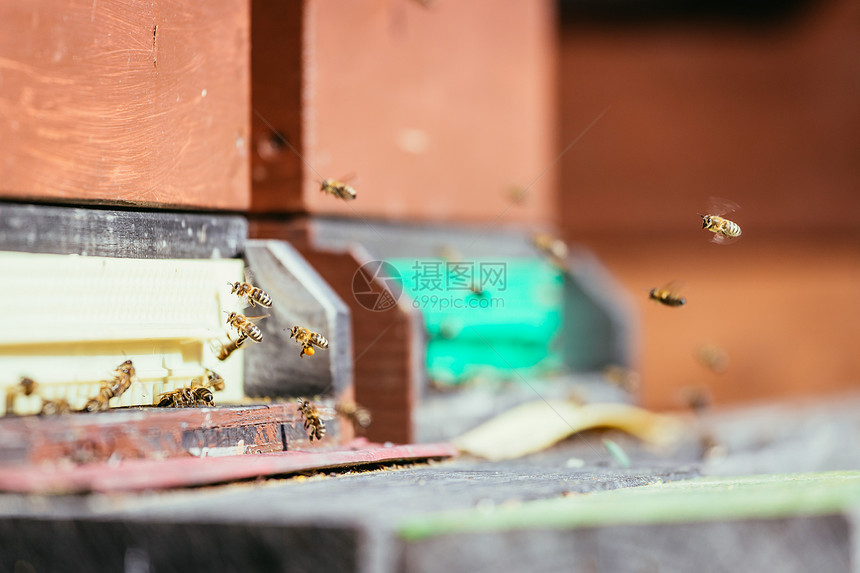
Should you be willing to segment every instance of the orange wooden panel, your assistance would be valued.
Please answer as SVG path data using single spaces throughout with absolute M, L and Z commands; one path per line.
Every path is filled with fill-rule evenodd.
M 67 201 L 129 202 L 139 205 L 198 207 L 210 209 L 243 209 L 249 205 L 249 0 L 215 0 L 203 3 L 163 0 L 135 3 L 113 0 L 17 0 L 5 3 L 0 30 L 0 196 Z
M 706 387 L 718 404 L 856 390 L 860 384 L 860 354 L 856 349 L 860 336 L 860 233 L 822 233 L 790 237 L 749 228 L 739 242 L 724 247 L 709 243 L 701 230 L 647 238 L 624 235 L 589 239 L 586 244 L 591 246 L 634 298 L 639 311 L 640 331 L 637 366 L 641 373 L 644 404 L 657 408 L 681 407 L 681 389 L 688 386 Z M 683 280 L 687 305 L 671 309 L 648 300 L 648 290 L 674 279 Z M 720 375 L 702 366 L 695 355 L 702 344 L 713 344 L 728 354 L 728 369 Z
M 651 234 L 664 229 L 679 230 L 695 222 L 709 195 L 729 197 L 743 207 L 741 218 L 769 230 L 800 226 L 810 228 L 855 227 L 860 219 L 860 73 L 856 60 L 860 47 L 860 4 L 852 0 L 831 0 L 802 13 L 798 19 L 768 26 L 730 27 L 723 24 L 642 24 L 622 26 L 569 26 L 562 29 L 560 56 L 561 127 L 564 139 L 574 137 L 601 109 L 611 106 L 604 118 L 561 163 L 562 205 L 560 219 L 573 233 L 631 229 Z
M 304 21 L 301 135 L 287 134 L 293 142 L 300 136 L 301 152 L 311 167 L 303 166 L 303 184 L 300 190 L 286 184 L 280 188 L 255 180 L 254 203 L 271 211 L 295 209 L 295 193 L 300 192 L 305 209 L 313 213 L 417 220 L 490 222 L 506 210 L 502 222 L 533 222 L 549 219 L 554 195 L 554 169 L 543 175 L 521 202 L 512 206 L 512 191 L 529 186 L 549 167 L 555 156 L 554 106 L 555 34 L 553 3 L 549 0 L 529 1 L 462 0 L 437 2 L 428 7 L 415 0 L 307 0 Z M 354 173 L 358 199 L 348 204 L 320 193 L 320 178 L 337 178 Z M 261 82 L 255 77 L 255 104 L 264 97 L 258 89 L 280 90 L 286 103 L 294 97 L 293 78 L 273 74 Z M 287 167 L 272 168 L 278 178 L 290 173 Z M 292 127 L 294 123 L 285 118 L 270 123 Z

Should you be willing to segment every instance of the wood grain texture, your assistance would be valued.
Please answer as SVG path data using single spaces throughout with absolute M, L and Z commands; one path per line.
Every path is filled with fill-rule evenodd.
M 0 154 L 0 195 L 45 200 L 91 201 L 241 210 L 249 205 L 249 0 L 220 0 L 204 3 L 188 3 L 171 0 L 129 3 L 118 0 L 32 0 L 7 3 L 0 28 Z
M 40 463 L 73 464 L 104 462 L 110 459 L 163 459 L 176 457 L 233 455 L 272 452 L 312 447 L 321 443 L 309 441 L 294 402 L 261 406 L 167 409 L 146 408 L 140 409 L 126 409 L 94 414 L 76 414 L 52 418 L 30 416 L 3 418 L 0 424 L 0 467 L 6 468 Z M 338 441 L 337 425 L 327 426 L 326 446 Z M 334 413 L 325 408 L 321 413 L 327 422 L 334 418 Z
M 244 250 L 248 227 L 246 219 L 238 216 L 166 212 L 141 212 L 118 210 L 63 207 L 9 203 L 0 203 L 0 250 L 36 253 L 70 254 L 149 259 L 174 258 L 232 258 L 240 256 Z

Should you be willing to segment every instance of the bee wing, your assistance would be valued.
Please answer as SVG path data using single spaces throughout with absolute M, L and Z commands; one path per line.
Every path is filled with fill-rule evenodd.
M 353 184 L 358 182 L 357 174 L 353 172 L 339 178 L 338 180 L 342 183 L 349 184 Z
M 711 215 L 720 216 L 737 211 L 741 207 L 736 203 L 724 198 L 711 196 L 713 197 L 709 197 L 707 210 L 706 214 Z
M 666 290 L 673 295 L 678 295 L 685 289 L 686 283 L 683 281 L 675 279 L 671 281 L 663 286 L 661 290 Z
M 719 233 L 713 233 L 714 236 L 711 238 L 711 242 L 720 245 L 724 245 L 731 244 L 735 242 L 741 238 L 741 234 L 735 237 L 728 237 L 723 235 Z
M 266 318 L 267 318 L 271 315 L 265 314 L 267 315 L 251 316 L 246 316 L 245 318 L 249 321 L 253 322 Z

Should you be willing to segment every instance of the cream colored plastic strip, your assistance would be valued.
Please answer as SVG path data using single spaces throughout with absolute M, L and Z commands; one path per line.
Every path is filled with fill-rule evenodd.
M 122 397 L 111 399 L 110 406 L 152 405 L 160 394 L 189 384 L 193 378 L 204 375 L 206 367 L 220 374 L 227 383 L 224 391 L 214 393 L 216 403 L 239 400 L 243 395 L 241 349 L 224 362 L 216 358 L 220 343 L 237 336 L 226 324 L 227 311 L 243 312 L 239 297 L 230 293 L 229 283 L 243 279 L 243 260 L 150 260 L 0 252 L 0 279 L 5 286 L 0 302 L 0 390 L 16 386 L 24 376 L 35 380 L 44 399 L 65 398 L 75 410 L 98 392 L 102 381 L 112 378 L 115 370 L 124 360 L 132 359 L 138 379 Z M 16 413 L 32 413 L 39 410 L 40 398 L 20 396 L 13 401 Z M 5 409 L 5 401 L 0 398 L 0 408 Z

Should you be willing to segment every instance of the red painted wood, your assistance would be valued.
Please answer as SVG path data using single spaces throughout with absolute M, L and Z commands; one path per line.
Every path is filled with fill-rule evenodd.
M 135 491 L 207 485 L 260 477 L 288 474 L 302 471 L 402 461 L 452 457 L 458 455 L 454 445 L 444 443 L 384 446 L 356 439 L 351 447 L 317 451 L 296 451 L 251 455 L 244 455 L 210 458 L 175 458 L 164 460 L 127 460 L 116 463 L 94 463 L 77 466 L 51 465 L 31 465 L 0 470 L 0 491 L 30 493 L 73 493 Z

